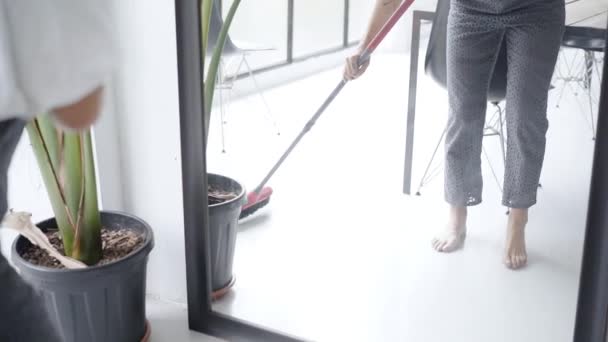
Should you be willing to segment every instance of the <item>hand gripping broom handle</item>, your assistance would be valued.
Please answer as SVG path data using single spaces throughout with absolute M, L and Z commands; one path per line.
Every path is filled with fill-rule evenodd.
M 303 137 L 312 127 L 324 111 L 339 93 L 348 81 L 343 78 L 331 93 L 318 109 L 311 119 L 306 124 L 303 129 L 277 162 L 259 185 L 255 188 L 254 192 L 259 194 L 264 186 Z M 367 62 L 374 51 L 381 42 L 391 30 L 396 23 L 408 9 L 415 0 L 404 0 L 380 30 L 368 44 L 359 56 L 357 62 L 359 66 Z

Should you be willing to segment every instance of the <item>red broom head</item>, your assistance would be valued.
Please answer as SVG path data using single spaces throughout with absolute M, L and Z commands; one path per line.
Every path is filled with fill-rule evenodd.
M 249 207 L 267 199 L 272 195 L 273 191 L 271 187 L 263 187 L 259 193 L 254 192 L 250 192 L 247 196 L 247 204 L 245 204 L 244 208 Z

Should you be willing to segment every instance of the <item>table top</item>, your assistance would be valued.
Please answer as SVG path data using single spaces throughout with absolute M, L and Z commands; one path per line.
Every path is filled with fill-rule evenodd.
M 586 26 L 604 29 L 606 29 L 608 22 L 608 0 L 566 0 L 566 25 L 579 26 Z

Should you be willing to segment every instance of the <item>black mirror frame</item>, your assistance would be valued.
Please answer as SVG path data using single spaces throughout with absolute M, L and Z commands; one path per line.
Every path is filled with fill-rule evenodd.
M 600 100 L 598 112 L 597 133 L 595 144 L 585 236 L 576 316 L 574 337 L 573 342 L 605 342 L 607 325 L 608 309 L 608 136 L 602 133 L 608 132 L 608 64 L 604 63 L 603 67 Z M 606 45 L 608 48 L 608 36 L 606 36 Z M 608 50 L 605 47 L 604 56 Z
M 175 0 L 176 29 L 178 62 L 182 171 L 182 179 L 184 210 L 184 221 L 188 303 L 188 321 L 190 329 L 213 336 L 231 341 L 301 341 L 295 338 L 254 325 L 213 311 L 211 301 L 210 260 L 208 241 L 209 237 L 206 166 L 206 148 L 203 137 L 203 126 L 202 113 L 203 103 L 202 90 L 204 70 L 201 55 L 201 18 L 198 0 Z
M 209 231 L 208 220 L 206 165 L 206 148 L 203 137 L 202 110 L 203 106 L 202 89 L 204 68 L 202 63 L 200 38 L 201 18 L 198 0 L 175 0 L 179 87 L 182 174 L 188 303 L 188 317 L 190 330 L 233 341 L 302 341 L 296 338 L 277 332 L 213 311 L 211 301 L 210 260 L 208 244 Z M 608 312 L 608 137 L 602 133 L 608 131 L 608 65 L 604 63 L 594 156 L 588 212 L 574 336 L 575 342 L 605 342 Z

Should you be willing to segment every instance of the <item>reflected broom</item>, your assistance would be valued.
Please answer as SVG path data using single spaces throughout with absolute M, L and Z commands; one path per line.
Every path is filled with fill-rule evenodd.
M 265 186 L 270 179 L 306 133 L 310 130 L 317 120 L 346 84 L 348 80 L 342 79 L 307 123 L 299 134 L 280 158 L 256 188 L 247 195 L 247 202 L 242 206 L 241 210 L 240 219 L 247 217 L 268 204 L 273 191 L 271 187 Z M 396 23 L 408 9 L 415 0 L 405 0 L 395 11 L 379 31 L 369 43 L 359 56 L 357 63 L 360 66 L 366 63 L 376 48 L 391 30 Z

